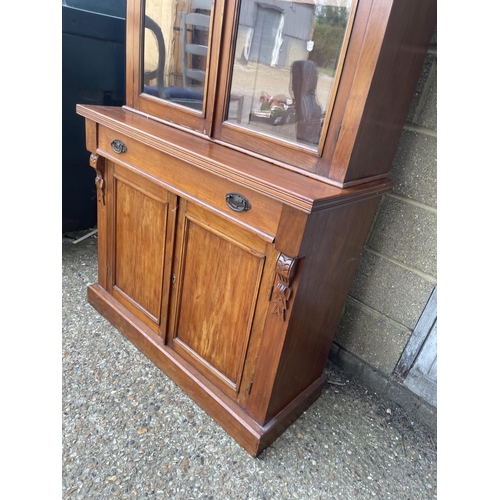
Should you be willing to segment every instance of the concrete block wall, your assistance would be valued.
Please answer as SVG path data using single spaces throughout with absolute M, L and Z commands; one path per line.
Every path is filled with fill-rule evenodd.
M 376 391 L 385 393 L 390 397 L 396 398 L 397 402 L 421 413 L 427 424 L 434 409 L 410 394 L 392 375 L 395 368 L 437 282 L 437 50 L 437 36 L 435 31 L 393 163 L 390 175 L 395 184 L 393 192 L 384 196 L 379 205 L 359 263 L 332 349 L 330 358 Z

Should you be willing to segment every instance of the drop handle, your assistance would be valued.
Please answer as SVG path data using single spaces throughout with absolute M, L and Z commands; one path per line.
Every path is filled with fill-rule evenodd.
M 234 192 L 229 192 L 231 193 L 226 194 L 226 203 L 230 209 L 237 212 L 241 212 L 246 211 L 251 209 L 251 205 L 248 199 L 244 196 L 238 193 Z
M 127 148 L 124 142 L 118 139 L 114 139 L 111 143 L 111 147 L 114 152 L 118 154 L 119 154 L 123 153 L 127 151 Z

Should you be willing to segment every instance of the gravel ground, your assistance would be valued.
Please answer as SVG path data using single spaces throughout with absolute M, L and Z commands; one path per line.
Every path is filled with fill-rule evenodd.
M 256 459 L 250 456 L 164 374 L 86 302 L 86 286 L 97 279 L 96 255 L 97 239 L 91 237 L 75 245 L 71 240 L 63 238 L 62 255 L 63 330 L 62 339 L 62 499 L 105 499 L 117 497 L 125 499 L 203 499 L 207 500 L 246 499 L 306 499 L 319 500 L 382 499 L 413 500 L 437 498 L 437 449 L 432 436 L 400 408 L 353 382 L 337 367 L 329 364 L 324 371 L 329 382 L 319 399 L 279 438 Z

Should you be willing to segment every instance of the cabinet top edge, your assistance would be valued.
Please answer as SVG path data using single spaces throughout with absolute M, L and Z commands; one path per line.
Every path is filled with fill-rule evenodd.
M 83 117 L 163 152 L 227 179 L 231 180 L 307 213 L 323 210 L 385 193 L 392 190 L 393 182 L 386 178 L 350 187 L 341 188 L 279 166 L 262 159 L 228 147 L 208 139 L 154 120 L 120 107 L 76 104 L 76 113 Z

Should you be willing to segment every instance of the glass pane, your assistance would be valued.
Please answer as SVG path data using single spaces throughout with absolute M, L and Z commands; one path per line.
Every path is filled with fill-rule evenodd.
M 275 137 L 317 148 L 330 95 L 334 89 L 335 79 L 343 42 L 351 10 L 352 0 L 315 0 L 275 1 L 271 4 L 255 0 L 241 0 L 235 57 L 232 73 L 230 101 L 226 121 Z
M 204 85 L 206 72 L 211 5 L 211 0 L 146 0 L 145 10 L 144 45 L 144 69 L 143 92 L 179 104 L 198 110 L 203 109 Z

